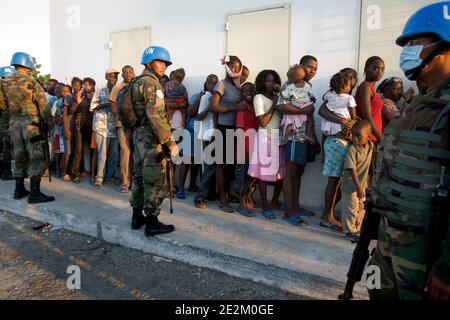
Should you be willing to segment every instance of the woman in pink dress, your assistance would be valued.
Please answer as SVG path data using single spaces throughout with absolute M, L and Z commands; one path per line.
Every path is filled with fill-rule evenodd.
M 285 154 L 284 149 L 280 144 L 280 135 L 281 115 L 275 108 L 277 104 L 278 96 L 274 89 L 281 86 L 281 80 L 279 75 L 273 70 L 264 70 L 257 76 L 255 85 L 257 93 L 254 99 L 255 114 L 259 122 L 259 128 L 253 151 L 249 168 L 248 175 L 258 180 L 258 186 L 263 204 L 263 214 L 266 219 L 276 219 L 271 209 L 279 205 L 278 200 L 282 190 L 283 179 L 286 173 Z M 267 202 L 267 183 L 275 183 L 275 188 L 273 198 L 271 205 Z

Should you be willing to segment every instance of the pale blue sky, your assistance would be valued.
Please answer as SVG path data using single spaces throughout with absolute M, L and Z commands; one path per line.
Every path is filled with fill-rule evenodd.
M 0 21 L 1 25 L 0 32 L 0 38 L 2 43 L 0 53 L 0 66 L 4 66 L 9 65 L 12 54 L 17 51 L 24 51 L 37 58 L 38 62 L 43 65 L 41 69 L 42 73 L 48 73 L 51 71 L 50 60 L 50 46 L 49 23 L 49 0 L 1 0 L 0 9 Z

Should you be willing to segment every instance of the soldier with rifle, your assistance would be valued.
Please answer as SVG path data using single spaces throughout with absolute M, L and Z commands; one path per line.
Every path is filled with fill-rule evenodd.
M 167 67 L 172 64 L 169 52 L 162 47 L 152 46 L 145 50 L 141 63 L 145 68 L 141 76 L 137 77 L 130 85 L 133 109 L 136 119 L 137 126 L 133 128 L 133 162 L 134 168 L 132 180 L 132 194 L 130 202 L 133 209 L 132 228 L 136 230 L 145 225 L 145 236 L 150 237 L 175 231 L 174 225 L 165 225 L 158 220 L 162 204 L 169 194 L 166 184 L 167 176 L 171 171 L 167 165 L 167 159 L 179 155 L 178 147 L 171 133 L 171 128 L 164 99 L 164 91 L 159 81 L 164 75 Z
M 51 117 L 44 91 L 40 84 L 29 76 L 33 68 L 33 64 L 31 56 L 22 52 L 17 52 L 12 56 L 11 66 L 15 66 L 16 72 L 3 80 L 2 85 L 2 91 L 10 113 L 10 125 L 9 130 L 11 137 L 15 166 L 13 174 L 16 184 L 14 195 L 14 199 L 19 200 L 28 196 L 28 203 L 33 204 L 55 201 L 54 197 L 43 194 L 40 190 L 41 178 L 43 174 L 48 167 L 48 163 L 46 158 L 47 130 L 51 121 Z M 24 181 L 26 177 L 30 177 L 30 192 L 25 189 Z
M 410 18 L 397 42 L 403 49 L 400 59 L 401 68 L 409 79 L 416 81 L 421 93 L 385 130 L 378 157 L 376 174 L 373 185 L 373 196 L 363 228 L 360 241 L 355 251 L 346 291 L 341 298 L 350 299 L 354 283 L 360 280 L 368 257 L 368 246 L 372 237 L 379 240 L 368 265 L 379 268 L 381 276 L 381 290 L 369 290 L 370 299 L 395 300 L 450 300 L 450 198 L 449 194 L 450 176 L 450 145 L 449 132 L 450 108 L 450 1 L 432 4 L 419 10 Z M 373 235 L 379 225 L 378 236 Z

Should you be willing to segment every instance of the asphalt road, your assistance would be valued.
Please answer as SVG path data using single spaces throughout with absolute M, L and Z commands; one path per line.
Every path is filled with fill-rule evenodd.
M 300 300 L 304 298 L 272 287 L 233 277 L 216 271 L 197 267 L 114 245 L 92 238 L 50 226 L 34 230 L 34 228 L 44 224 L 0 211 L 0 300 L 20 300 L 24 299 L 49 300 L 113 300 L 228 300 Z M 81 272 L 81 289 L 69 290 L 66 283 L 71 274 L 67 273 L 68 266 L 77 265 Z

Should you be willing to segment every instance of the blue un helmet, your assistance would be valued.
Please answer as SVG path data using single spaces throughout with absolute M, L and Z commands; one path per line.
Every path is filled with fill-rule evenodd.
M 13 66 L 21 66 L 29 69 L 33 69 L 34 65 L 31 57 L 29 54 L 22 52 L 18 52 L 13 55 L 10 65 Z
M 156 60 L 158 60 L 166 62 L 167 67 L 168 66 L 172 65 L 171 57 L 169 52 L 164 48 L 157 46 L 149 46 L 144 52 L 142 57 L 141 64 L 143 65 L 151 63 Z
M 409 80 L 415 80 L 421 73 L 424 68 L 441 52 L 443 48 L 448 47 L 450 42 L 450 0 L 429 5 L 421 9 L 411 16 L 404 28 L 402 35 L 395 41 L 399 46 L 403 47 L 402 53 L 400 57 L 400 66 Z M 416 45 L 406 46 L 408 42 L 412 37 L 423 36 L 429 35 L 437 37 L 438 41 L 427 46 L 421 45 Z M 425 59 L 421 60 L 421 54 L 424 49 L 431 46 L 435 46 L 435 48 Z
M 411 16 L 404 28 L 403 33 L 397 40 L 396 43 L 400 46 L 405 46 L 407 40 L 414 36 L 433 34 L 444 42 L 450 42 L 450 1 L 441 2 L 432 4 L 421 9 Z
M 15 73 L 15 68 L 10 66 L 5 67 L 1 68 L 0 69 L 0 78 L 4 78 L 14 73 Z

